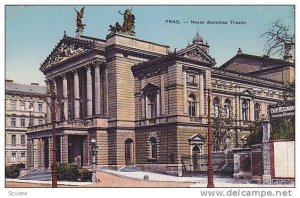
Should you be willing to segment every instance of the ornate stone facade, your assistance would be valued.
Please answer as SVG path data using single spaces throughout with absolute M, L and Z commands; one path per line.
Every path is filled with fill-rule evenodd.
M 47 79 L 55 82 L 60 95 L 67 99 L 58 111 L 57 135 L 58 161 L 63 162 L 77 163 L 84 166 L 91 165 L 91 157 L 88 151 L 90 141 L 92 137 L 96 138 L 99 151 L 96 158 L 98 168 L 105 167 L 116 169 L 128 165 L 134 165 L 147 170 L 177 174 L 181 171 L 181 156 L 192 155 L 196 148 L 202 155 L 207 152 L 206 144 L 207 130 L 207 108 L 215 109 L 213 102 L 211 107 L 207 107 L 207 90 L 212 89 L 212 100 L 217 98 L 219 107 L 229 104 L 235 117 L 233 130 L 235 139 L 234 146 L 239 146 L 249 133 L 249 123 L 257 119 L 263 114 L 267 114 L 267 106 L 282 100 L 282 94 L 286 87 L 282 82 L 277 82 L 239 72 L 227 70 L 225 66 L 220 69 L 215 67 L 215 61 L 208 53 L 209 45 L 203 43 L 203 39 L 195 38 L 192 44 L 181 50 L 170 53 L 169 47 L 138 39 L 127 35 L 115 33 L 110 35 L 104 40 L 83 36 L 79 38 L 73 38 L 65 35 L 42 65 L 41 70 Z M 36 167 L 47 168 L 51 162 L 51 140 L 51 124 L 33 127 L 28 134 L 29 147 L 28 152 L 32 154 L 32 148 L 40 148 L 38 152 L 42 156 L 36 160 L 28 157 L 28 168 Z M 71 46 L 75 46 L 76 53 L 64 53 Z M 59 55 L 59 61 L 50 62 Z M 69 46 L 63 50 L 60 46 Z

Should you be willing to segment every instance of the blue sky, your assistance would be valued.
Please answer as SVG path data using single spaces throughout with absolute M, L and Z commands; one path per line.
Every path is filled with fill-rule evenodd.
M 191 42 L 197 31 L 210 46 L 210 55 L 216 60 L 218 67 L 235 55 L 239 47 L 247 54 L 261 55 L 265 54 L 264 40 L 259 36 L 268 29 L 270 23 L 280 20 L 285 24 L 290 26 L 294 29 L 293 6 L 133 6 L 133 12 L 136 17 L 135 31 L 137 38 L 170 46 L 172 51 L 175 48 L 180 49 L 186 47 L 188 42 Z M 44 85 L 44 76 L 39 70 L 40 65 L 63 36 L 65 30 L 69 36 L 75 36 L 76 22 L 76 14 L 74 10 L 74 6 L 6 6 L 5 34 L 6 46 L 6 79 L 13 79 L 15 82 L 28 84 L 32 82 L 37 82 Z M 108 26 L 118 21 L 122 23 L 122 17 L 118 12 L 119 10 L 123 11 L 132 6 L 86 6 L 83 21 L 86 25 L 84 35 L 104 39 L 108 32 Z M 206 24 L 206 20 L 217 21 L 246 21 L 245 25 L 226 25 Z M 179 20 L 182 24 L 169 24 L 165 22 L 167 20 Z M 204 21 L 205 24 L 196 25 L 190 23 L 191 20 Z M 183 21 L 188 21 L 188 24 L 184 24 Z M 75 7 L 80 10 L 80 5 Z

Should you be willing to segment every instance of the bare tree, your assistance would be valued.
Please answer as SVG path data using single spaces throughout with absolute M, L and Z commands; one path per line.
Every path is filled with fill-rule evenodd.
M 266 47 L 267 55 L 270 55 L 272 52 L 272 55 L 277 54 L 284 56 L 290 56 L 291 49 L 292 50 L 294 50 L 295 42 L 295 36 L 294 31 L 291 33 L 290 27 L 283 24 L 279 21 L 274 22 L 268 30 L 268 31 L 262 34 L 261 37 L 265 38 L 266 42 L 265 47 Z

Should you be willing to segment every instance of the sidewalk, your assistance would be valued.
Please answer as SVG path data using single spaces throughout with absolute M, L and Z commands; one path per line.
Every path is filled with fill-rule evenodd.
M 52 181 L 45 181 L 31 180 L 27 180 L 11 179 L 7 179 L 6 177 L 5 182 L 25 183 L 40 184 L 48 184 L 48 185 L 52 184 Z M 92 183 L 90 182 L 80 182 L 64 181 L 58 181 L 57 183 L 58 185 L 73 186 L 80 186 L 89 185 Z

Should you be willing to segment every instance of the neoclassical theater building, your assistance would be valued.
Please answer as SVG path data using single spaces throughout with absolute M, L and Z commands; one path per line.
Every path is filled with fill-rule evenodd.
M 170 52 L 168 46 L 139 39 L 135 37 L 133 31 L 125 30 L 124 25 L 118 30 L 118 25 L 111 27 L 111 33 L 104 39 L 94 38 L 83 35 L 80 29 L 75 37 L 64 35 L 40 67 L 47 81 L 51 81 L 55 83 L 58 95 L 66 99 L 58 110 L 56 127 L 57 131 L 56 142 L 58 162 L 77 163 L 83 166 L 88 166 L 93 162 L 89 151 L 91 138 L 95 137 L 98 148 L 96 163 L 98 168 L 104 168 L 117 169 L 127 165 L 133 165 L 143 169 L 159 172 L 173 173 L 181 170 L 183 156 L 192 155 L 194 151 L 205 155 L 207 151 L 207 124 L 208 108 L 212 109 L 212 116 L 217 116 L 221 106 L 225 107 L 226 114 L 234 115 L 234 126 L 230 130 L 233 138 L 231 144 L 235 147 L 242 146 L 242 138 L 246 138 L 249 134 L 249 123 L 259 119 L 262 115 L 267 114 L 268 106 L 284 99 L 283 95 L 288 83 L 294 81 L 294 64 L 291 56 L 287 53 L 283 60 L 244 54 L 240 48 L 236 55 L 222 66 L 217 68 L 215 60 L 209 52 L 209 46 L 197 32 L 191 43 L 183 49 Z M 27 134 L 28 169 L 42 169 L 51 167 L 52 159 L 52 147 L 51 122 L 45 124 L 33 126 Z M 207 107 L 208 91 L 211 90 L 211 106 Z

